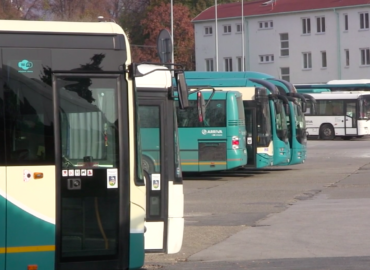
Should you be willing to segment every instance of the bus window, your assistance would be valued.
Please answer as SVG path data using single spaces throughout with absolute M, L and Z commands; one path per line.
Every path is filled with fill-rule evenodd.
M 156 173 L 160 173 L 160 151 L 161 147 L 160 142 L 160 110 L 159 106 L 139 105 L 140 127 L 141 139 L 142 153 L 142 163 L 143 169 L 147 171 L 150 174 Z
M 245 121 L 244 107 L 242 97 L 238 97 L 237 99 L 238 111 L 238 118 L 241 120 Z
M 20 164 L 25 162 L 34 165 L 44 164 L 50 165 L 54 164 L 54 151 L 52 117 L 52 104 L 51 95 L 41 95 L 47 91 L 51 92 L 51 87 L 47 85 L 43 86 L 34 82 L 34 80 L 17 73 L 11 72 L 13 68 L 7 68 L 9 72 L 4 86 L 4 90 L 6 129 L 6 136 L 8 148 L 7 149 L 7 159 L 10 164 Z
M 211 100 L 206 108 L 206 114 L 207 118 L 205 120 L 203 124 L 199 122 L 197 105 L 197 101 L 189 100 L 190 107 L 185 110 L 180 110 L 179 107 L 177 112 L 178 116 L 178 123 L 179 127 L 190 127 L 188 128 L 197 127 L 222 127 L 226 126 L 226 102 L 223 100 Z
M 362 119 L 369 119 L 370 117 L 370 97 L 368 96 L 362 96 L 359 101 L 359 118 Z

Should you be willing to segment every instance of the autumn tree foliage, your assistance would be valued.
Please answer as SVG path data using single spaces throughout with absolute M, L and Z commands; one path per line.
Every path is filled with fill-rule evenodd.
M 7 0 L 0 0 L 0 19 L 19 19 L 21 16 L 22 15 L 18 13 L 17 10 L 11 2 Z
M 171 21 L 171 13 L 170 15 L 171 8 L 170 3 L 160 3 L 159 5 L 152 8 L 147 13 L 145 17 L 141 22 L 141 25 L 143 29 L 143 34 L 148 37 L 145 41 L 143 46 L 132 46 L 133 57 L 134 61 L 140 62 L 144 61 L 159 62 L 158 54 L 156 49 L 157 37 L 162 29 L 167 29 L 170 33 Z M 177 64 L 183 64 L 189 70 L 194 70 L 194 32 L 189 9 L 185 6 L 181 4 L 175 4 L 173 7 L 173 16 L 174 20 L 173 24 L 174 38 L 174 62 Z

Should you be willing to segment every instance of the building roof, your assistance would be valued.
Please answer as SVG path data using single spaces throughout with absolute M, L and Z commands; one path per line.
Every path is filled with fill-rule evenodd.
M 243 12 L 244 16 L 248 16 L 269 15 L 282 13 L 303 11 L 338 8 L 345 7 L 367 5 L 370 7 L 370 0 L 258 0 L 247 2 L 244 0 L 243 6 L 244 6 Z M 241 1 L 236 3 L 221 4 L 217 6 L 217 18 L 220 19 L 238 17 L 242 16 Z M 215 19 L 215 5 L 202 12 L 193 19 L 192 22 L 206 21 Z

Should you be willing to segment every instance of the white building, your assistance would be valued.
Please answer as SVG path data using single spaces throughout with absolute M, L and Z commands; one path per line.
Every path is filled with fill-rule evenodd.
M 214 6 L 207 9 L 194 18 L 196 67 L 196 71 L 241 71 L 246 70 L 262 72 L 296 83 L 321 83 L 336 79 L 363 79 L 370 78 L 370 31 L 369 22 L 370 0 L 258 0 L 244 3 L 242 8 L 242 2 L 218 5 L 217 14 Z M 244 55 L 244 65 L 241 61 Z

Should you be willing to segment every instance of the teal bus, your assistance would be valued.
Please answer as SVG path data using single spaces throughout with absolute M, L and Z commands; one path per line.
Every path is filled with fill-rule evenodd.
M 287 116 L 288 134 L 290 145 L 290 151 L 291 155 L 289 163 L 280 163 L 280 165 L 290 165 L 303 163 L 306 158 L 307 147 L 306 144 L 307 140 L 306 135 L 306 130 L 303 111 L 305 104 L 305 100 L 303 96 L 298 94 L 293 85 L 286 81 L 276 79 L 272 76 L 264 73 L 247 71 L 248 72 L 186 72 L 185 75 L 187 79 L 202 79 L 200 78 L 219 79 L 221 78 L 226 80 L 234 78 L 250 78 L 267 80 L 276 86 L 282 96 L 286 96 L 288 100 L 287 104 L 288 108 L 286 115 Z
M 177 115 L 179 130 L 181 166 L 183 172 L 202 172 L 228 170 L 245 166 L 247 163 L 247 152 L 245 138 L 246 133 L 245 124 L 244 108 L 241 94 L 236 91 L 231 92 L 211 91 L 206 91 L 205 89 L 201 91 L 207 102 L 204 117 L 204 119 L 200 119 L 198 110 L 197 91 L 193 91 L 189 96 L 189 107 L 185 110 L 178 109 Z M 186 82 L 190 89 L 193 87 Z
M 273 78 L 268 78 L 267 80 L 274 84 L 279 90 L 280 94 L 287 96 L 289 102 L 288 103 L 289 108 L 288 113 L 288 121 L 289 139 L 291 147 L 291 159 L 289 165 L 299 164 L 303 163 L 306 159 L 307 153 L 307 131 L 305 118 L 304 114 L 306 110 L 306 99 L 309 98 L 301 94 L 299 94 L 291 83 L 284 80 L 277 79 Z
M 256 151 L 251 151 L 248 158 L 254 161 L 248 164 L 252 167 L 260 168 L 272 165 L 288 165 L 290 161 L 291 152 L 289 143 L 286 112 L 284 102 L 287 102 L 285 97 L 281 95 L 275 86 L 270 82 L 257 79 L 231 78 L 232 73 L 228 74 L 229 78 L 224 79 L 217 76 L 217 72 L 195 72 L 185 72 L 186 80 L 189 87 L 193 85 L 209 85 L 219 90 L 228 91 L 238 91 L 243 93 L 243 100 L 245 111 L 247 133 L 254 136 L 247 136 L 247 145 Z M 265 118 L 258 118 L 258 108 L 259 104 L 265 104 L 254 99 L 255 90 L 260 87 L 265 87 L 267 92 L 268 100 L 268 110 L 264 109 L 265 113 Z M 255 130 L 265 126 L 266 121 L 270 124 L 270 128 L 262 130 L 268 131 L 265 135 L 266 139 L 260 141 L 260 132 L 255 133 Z M 261 126 L 261 121 L 266 118 L 267 119 Z M 202 74 L 206 73 L 204 79 L 202 79 Z M 228 72 L 220 72 L 223 74 Z M 259 145 L 260 143 L 265 145 Z

